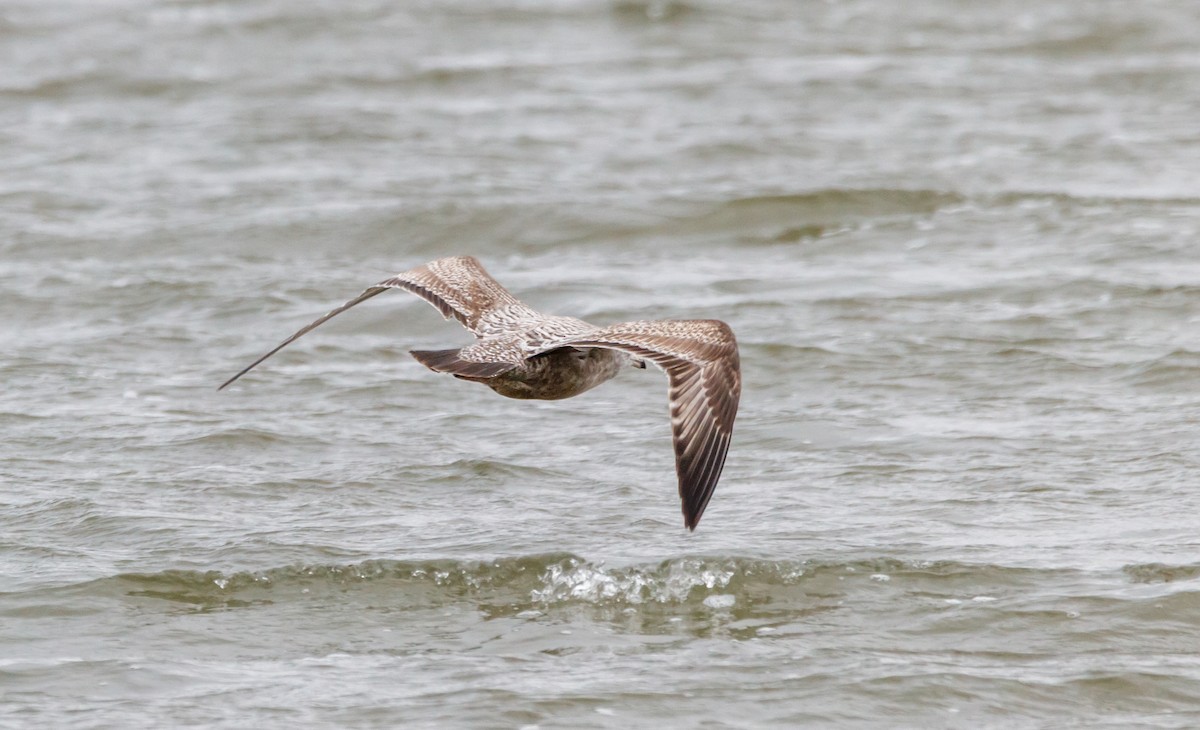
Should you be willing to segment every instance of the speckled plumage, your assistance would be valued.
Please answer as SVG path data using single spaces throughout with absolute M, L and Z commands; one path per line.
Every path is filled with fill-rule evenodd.
M 390 288 L 404 289 L 422 297 L 449 318 L 455 318 L 478 337 L 475 343 L 460 349 L 412 352 L 415 358 L 430 369 L 484 384 L 505 397 L 525 399 L 559 399 L 578 395 L 616 376 L 622 367 L 651 361 L 668 374 L 670 409 L 680 495 L 686 527 L 694 530 L 708 503 L 724 466 L 740 396 L 741 380 L 737 342 L 729 326 L 717 320 L 672 320 L 638 321 L 598 327 L 576 318 L 544 315 L 526 306 L 494 280 L 474 257 L 442 258 L 383 281 L 304 327 L 221 385 L 222 389 L 302 335 L 336 315 Z

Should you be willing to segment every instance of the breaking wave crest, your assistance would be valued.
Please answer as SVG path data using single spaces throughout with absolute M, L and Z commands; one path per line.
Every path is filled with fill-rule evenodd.
M 178 570 L 122 574 L 75 585 L 28 591 L 17 600 L 24 605 L 42 604 L 49 593 L 70 592 L 78 597 L 160 602 L 206 611 L 311 601 L 334 601 L 399 610 L 436 608 L 465 602 L 495 615 L 573 607 L 658 611 L 733 609 L 742 615 L 787 613 L 848 600 L 896 600 L 900 594 L 949 605 L 991 602 L 998 596 L 1018 597 L 1036 592 L 1037 585 L 1083 586 L 1081 594 L 1104 595 L 1118 601 L 1148 597 L 1125 594 L 1125 589 L 1148 583 L 1177 583 L 1169 591 L 1189 594 L 1200 570 L 1194 566 L 1133 565 L 1101 576 L 1072 569 L 1010 567 L 949 561 L 932 562 L 885 559 L 833 562 L 722 557 L 679 557 L 658 562 L 611 566 L 564 552 L 477 561 L 439 559 L 418 561 L 370 560 L 348 564 L 286 566 L 257 571 Z

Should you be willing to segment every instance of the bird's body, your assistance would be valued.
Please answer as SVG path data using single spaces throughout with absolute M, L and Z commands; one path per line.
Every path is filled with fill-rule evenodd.
M 567 348 L 557 349 L 528 359 L 516 368 L 500 375 L 477 380 L 503 396 L 518 399 L 560 400 L 578 395 L 615 377 L 623 367 L 633 364 L 629 355 L 617 351 L 594 348 Z M 457 377 L 470 380 L 466 375 Z
M 495 375 L 473 375 L 471 364 L 464 364 L 459 350 L 413 351 L 413 356 L 432 370 L 451 373 L 462 379 L 483 383 L 502 396 L 519 399 L 558 400 L 578 395 L 616 376 L 623 366 L 635 364 L 635 360 L 625 352 L 601 348 L 555 347 L 548 349 L 546 345 L 599 329 L 577 318 L 521 313 L 496 327 L 497 331 L 484 334 L 477 343 L 469 348 L 466 356 L 477 360 L 483 358 L 508 363 L 525 353 L 536 353 L 519 361 L 510 369 Z
M 540 314 L 517 299 L 490 276 L 473 257 L 452 257 L 438 260 L 385 280 L 305 327 L 221 385 L 222 389 L 282 348 L 330 318 L 390 288 L 406 289 L 428 301 L 447 317 L 454 317 L 477 336 L 475 344 L 456 349 L 411 352 L 425 367 L 488 386 L 497 393 L 510 398 L 554 400 L 576 396 L 616 376 L 625 366 L 644 367 L 647 360 L 667 371 L 670 388 L 670 407 L 680 494 L 687 528 L 694 529 L 710 498 L 724 464 L 740 394 L 741 377 L 736 341 L 728 325 L 716 320 L 669 320 L 629 322 L 601 328 L 575 318 Z

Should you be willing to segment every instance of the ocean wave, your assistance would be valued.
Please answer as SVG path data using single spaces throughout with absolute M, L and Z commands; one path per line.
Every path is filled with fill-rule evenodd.
M 1132 582 L 1141 584 L 1158 583 L 1165 583 L 1194 580 L 1200 577 L 1200 565 L 1169 565 L 1160 563 L 1129 564 L 1122 569 L 1124 573 Z
M 950 562 L 927 562 L 890 559 L 832 562 L 725 557 L 679 557 L 652 563 L 611 566 L 567 553 L 551 553 L 480 561 L 441 559 L 408 561 L 374 560 L 345 564 L 283 566 L 259 571 L 169 570 L 150 573 L 126 573 L 60 589 L 102 595 L 156 599 L 208 608 L 234 608 L 366 591 L 373 601 L 412 607 L 445 605 L 462 601 L 505 607 L 514 612 L 569 606 L 616 607 L 647 606 L 725 608 L 758 605 L 778 608 L 891 583 L 923 592 L 971 598 L 985 590 L 992 592 L 1056 580 L 1055 571 Z
M 1150 206 L 1194 206 L 1200 204 L 1200 197 L 1173 195 L 1146 195 L 1142 190 L 1131 190 L 1128 194 L 1109 191 L 1102 193 L 1085 193 L 1060 190 L 1012 189 L 1003 191 L 987 193 L 971 197 L 983 205 L 999 207 L 1041 203 L 1065 207 L 1075 206 L 1107 208 L 1119 204 L 1136 204 Z
M 924 189 L 882 188 L 827 188 L 800 193 L 738 197 L 724 201 L 694 223 L 708 229 L 715 223 L 744 224 L 766 220 L 791 220 L 800 222 L 779 232 L 776 238 L 785 242 L 818 235 L 831 225 L 844 224 L 870 218 L 932 213 L 942 208 L 962 204 L 966 199 L 958 193 Z
M 1130 385 L 1152 388 L 1194 383 L 1200 371 L 1200 353 L 1182 349 L 1176 349 L 1160 357 L 1126 366 L 1122 380 Z
M 234 446 L 244 447 L 248 446 L 263 447 L 278 443 L 286 442 L 289 438 L 273 431 L 252 427 L 230 427 L 195 436 L 188 436 L 176 439 L 172 443 L 176 446 L 190 445 L 195 446 L 215 446 L 219 447 Z

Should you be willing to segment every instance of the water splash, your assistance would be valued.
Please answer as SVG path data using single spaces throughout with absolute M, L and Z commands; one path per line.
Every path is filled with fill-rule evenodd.
M 580 601 L 597 604 L 616 602 L 639 604 L 650 602 L 663 603 L 682 603 L 688 601 L 696 591 L 706 596 L 714 590 L 726 588 L 738 572 L 736 564 L 726 561 L 709 562 L 701 559 L 685 558 L 660 563 L 656 566 L 632 566 L 624 568 L 606 568 L 601 564 L 591 564 L 574 559 L 550 566 L 543 576 L 544 586 L 531 592 L 532 601 L 540 603 L 555 603 L 567 601 Z

